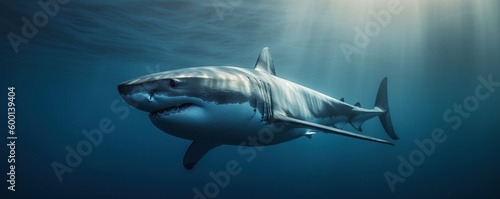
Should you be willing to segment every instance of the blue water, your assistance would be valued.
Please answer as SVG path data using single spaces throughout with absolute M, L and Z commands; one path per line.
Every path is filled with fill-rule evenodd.
M 241 173 L 231 177 L 227 187 L 208 190 L 211 197 L 237 199 L 256 198 L 499 198 L 500 134 L 500 87 L 489 90 L 482 86 L 481 94 L 489 93 L 487 99 L 474 101 L 477 87 L 482 85 L 478 77 L 500 82 L 500 27 L 500 3 L 494 0 L 474 1 L 459 0 L 427 1 L 401 1 L 398 14 L 392 14 L 390 23 L 371 38 L 368 45 L 351 55 L 349 63 L 340 47 L 342 43 L 354 45 L 356 27 L 363 29 L 376 20 L 370 13 L 389 9 L 391 1 L 379 0 L 355 1 L 252 1 L 248 0 L 160 1 L 70 1 L 59 8 L 27 43 L 19 44 L 17 53 L 8 38 L 10 32 L 22 36 L 23 16 L 31 21 L 34 14 L 42 10 L 35 1 L 0 1 L 1 49 L 1 89 L 2 132 L 7 132 L 7 86 L 16 86 L 16 192 L 7 190 L 7 133 L 2 134 L 0 181 L 2 198 L 195 198 L 194 188 L 204 191 L 204 187 L 214 181 L 208 173 L 225 171 L 227 162 L 234 160 L 240 163 Z M 359 101 L 364 108 L 373 106 L 379 82 L 387 76 L 389 80 L 389 100 L 394 126 L 401 139 L 396 141 L 394 147 L 328 134 L 318 134 L 311 139 L 303 138 L 264 148 L 251 163 L 232 146 L 222 146 L 208 153 L 192 171 L 186 171 L 182 165 L 182 158 L 190 142 L 164 133 L 153 126 L 146 114 L 130 107 L 121 100 L 116 88 L 118 83 L 138 76 L 160 71 L 205 65 L 253 67 L 261 48 L 270 47 L 278 76 L 311 88 L 353 104 Z M 102 120 L 112 122 L 113 132 L 104 135 L 102 142 L 69 173 L 63 174 L 60 183 L 52 167 L 54 161 L 66 165 L 67 146 L 75 149 L 78 143 L 87 140 L 81 131 L 98 128 Z M 419 161 L 413 172 L 395 185 L 392 191 L 384 176 L 387 171 L 398 175 L 399 155 L 408 161 L 416 153 L 423 154 L 414 141 L 430 139 L 435 128 L 442 129 L 447 139 L 436 146 L 432 154 Z M 463 121 L 454 131 L 455 120 L 446 122 L 442 115 L 456 104 L 462 104 L 470 102 L 466 117 L 454 112 L 450 115 Z M 376 118 L 364 123 L 364 134 L 390 140 Z M 346 125 L 345 130 L 355 131 Z

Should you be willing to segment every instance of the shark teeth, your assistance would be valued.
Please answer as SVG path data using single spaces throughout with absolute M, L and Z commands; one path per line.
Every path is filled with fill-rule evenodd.
M 173 106 L 162 109 L 152 112 L 150 112 L 150 116 L 153 117 L 160 115 L 167 115 L 177 113 L 182 111 L 188 108 L 194 104 L 191 103 L 185 103 L 177 106 Z

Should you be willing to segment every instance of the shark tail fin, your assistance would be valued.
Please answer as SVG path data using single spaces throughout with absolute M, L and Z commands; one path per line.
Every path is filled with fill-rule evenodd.
M 380 84 L 377 95 L 375 105 L 375 107 L 380 109 L 385 112 L 379 115 L 379 118 L 382 124 L 382 125 L 386 132 L 391 138 L 395 140 L 399 139 L 399 138 L 396 134 L 393 127 L 392 122 L 390 115 L 390 111 L 388 103 L 387 81 L 387 77 L 385 77 Z

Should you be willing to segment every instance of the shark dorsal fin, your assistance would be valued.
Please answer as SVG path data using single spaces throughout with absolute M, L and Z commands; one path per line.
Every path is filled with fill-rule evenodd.
M 273 75 L 276 75 L 274 66 L 272 58 L 268 47 L 264 47 L 261 52 L 255 65 L 254 69 L 257 70 L 269 73 Z
M 343 102 L 344 102 L 344 98 L 341 98 L 340 101 Z
M 355 103 L 356 108 L 357 107 L 361 107 L 361 106 L 360 102 L 356 102 L 358 103 Z

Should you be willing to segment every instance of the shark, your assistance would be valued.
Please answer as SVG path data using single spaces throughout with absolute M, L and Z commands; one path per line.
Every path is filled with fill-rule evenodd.
M 161 72 L 143 76 L 123 82 L 118 85 L 118 91 L 125 102 L 139 110 L 148 113 L 150 121 L 162 131 L 173 136 L 193 141 L 184 155 L 183 164 L 184 168 L 190 170 L 198 163 L 207 152 L 221 145 L 231 145 L 247 147 L 253 147 L 273 145 L 290 141 L 302 137 L 310 138 L 318 132 L 343 136 L 395 146 L 392 142 L 359 133 L 363 131 L 362 124 L 370 118 L 378 117 L 384 129 L 389 137 L 394 140 L 399 139 L 395 132 L 392 124 L 388 102 L 387 76 L 381 81 L 373 108 L 363 108 L 359 102 L 352 105 L 345 102 L 344 98 L 336 99 L 311 89 L 276 76 L 274 63 L 269 50 L 266 46 L 261 52 L 254 67 L 248 68 L 229 66 L 213 66 L 193 67 Z M 345 130 L 343 127 L 349 123 L 358 133 Z M 261 138 L 259 142 L 246 142 L 250 138 Z

